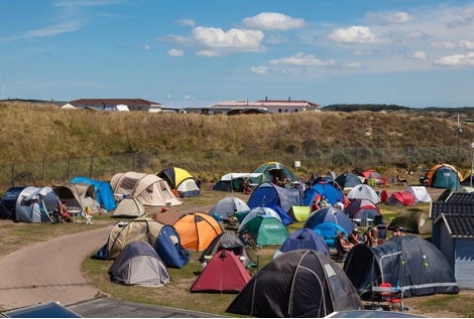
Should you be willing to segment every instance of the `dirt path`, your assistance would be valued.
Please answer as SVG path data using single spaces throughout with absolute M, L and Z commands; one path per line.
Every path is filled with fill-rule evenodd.
M 83 278 L 80 268 L 84 258 L 101 247 L 106 242 L 111 226 L 57 238 L 25 247 L 0 259 L 0 309 L 11 309 L 30 305 L 42 302 L 57 301 L 65 305 L 93 298 L 97 291 Z

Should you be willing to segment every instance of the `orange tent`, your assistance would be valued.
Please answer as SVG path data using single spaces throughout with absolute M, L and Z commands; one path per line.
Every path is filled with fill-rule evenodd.
M 437 188 L 453 188 L 459 186 L 460 189 L 460 183 L 463 179 L 461 172 L 454 166 L 447 164 L 437 164 L 430 169 L 424 176 L 424 182 L 425 186 Z
M 207 248 L 214 238 L 223 232 L 223 230 L 219 223 L 211 216 L 202 212 L 193 212 L 182 216 L 172 225 L 180 236 L 181 244 L 185 249 L 197 251 L 202 251 Z

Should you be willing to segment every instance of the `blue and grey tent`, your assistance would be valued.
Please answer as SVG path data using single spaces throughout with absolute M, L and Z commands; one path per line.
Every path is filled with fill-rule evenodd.
M 360 295 L 370 295 L 372 286 L 378 286 L 382 282 L 389 283 L 394 287 L 398 286 L 403 289 L 405 297 L 438 294 L 451 294 L 458 293 L 459 289 L 454 274 L 453 270 L 440 250 L 426 240 L 417 236 L 401 236 L 392 239 L 381 245 L 372 248 L 362 245 L 355 246 L 349 253 L 345 261 L 343 269 Z
M 110 183 L 106 181 L 95 180 L 82 176 L 73 178 L 70 182 L 73 183 L 79 183 L 93 185 L 94 187 L 95 197 L 96 201 L 108 211 L 116 209 L 116 203 L 114 199 L 114 194 L 112 189 Z
M 324 182 L 320 182 L 303 191 L 304 193 L 302 201 L 302 205 L 307 206 L 311 206 L 317 194 L 324 196 L 331 205 L 336 204 L 339 200 L 341 203 L 345 203 L 345 198 L 343 192 L 338 188 L 331 183 Z
M 327 244 L 321 236 L 311 229 L 306 228 L 302 228 L 292 232 L 282 245 L 278 252 L 286 253 L 293 250 L 302 249 L 310 249 L 321 252 L 328 256 L 330 256 L 329 248 Z
M 26 187 L 15 187 L 8 189 L 2 200 L 1 215 L 18 222 L 52 222 L 51 216 L 56 208 L 58 207 L 59 199 L 51 187 L 44 187 L 40 188 L 32 186 Z
M 133 242 L 126 246 L 112 265 L 109 271 L 110 279 L 114 282 L 126 285 L 135 285 L 153 287 L 159 287 L 167 284 L 170 280 L 170 276 L 163 262 L 155 250 L 149 243 L 141 241 Z
M 257 207 L 270 207 L 273 205 L 280 206 L 285 212 L 289 212 L 289 211 L 293 205 L 300 205 L 301 199 L 300 191 L 297 189 L 291 189 L 278 186 L 268 182 L 265 182 L 258 185 L 257 187 L 252 193 L 247 203 L 250 209 Z
M 355 174 L 350 172 L 346 172 L 338 176 L 335 180 L 338 185 L 343 189 L 345 190 L 349 190 L 358 185 L 362 184 L 362 183 L 359 177 Z
M 309 228 L 313 229 L 316 226 L 325 222 L 331 222 L 337 224 L 343 228 L 347 234 L 352 232 L 354 228 L 354 225 L 350 218 L 344 213 L 339 210 L 332 207 L 326 207 L 312 213 L 305 222 L 304 228 Z

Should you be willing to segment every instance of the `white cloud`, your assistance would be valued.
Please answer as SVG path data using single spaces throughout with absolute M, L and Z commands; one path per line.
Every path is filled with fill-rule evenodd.
M 439 41 L 437 42 L 433 42 L 429 44 L 430 48 L 437 49 L 452 49 L 456 48 L 456 45 L 454 43 L 446 41 Z
M 414 20 L 416 18 L 415 17 L 405 12 L 399 12 L 377 13 L 368 13 L 367 16 L 367 20 L 373 23 L 378 24 L 386 25 L 391 24 L 402 24 L 407 23 Z
M 271 12 L 264 12 L 252 17 L 245 18 L 242 22 L 245 27 L 253 29 L 272 30 L 285 30 L 298 28 L 302 28 L 305 23 L 304 19 L 298 18 L 294 18 L 290 16 L 284 14 Z
M 255 74 L 262 75 L 264 75 L 268 73 L 268 71 L 267 67 L 261 66 L 257 66 L 259 67 L 251 67 L 250 71 Z
M 219 52 L 214 50 L 199 50 L 198 52 L 197 50 L 195 54 L 198 56 L 207 57 L 211 58 L 212 57 L 217 57 L 223 55 Z
M 183 99 L 188 100 L 195 100 L 195 99 L 193 96 L 189 95 L 185 95 L 184 94 Z
M 180 57 L 184 56 L 184 54 L 182 50 L 178 49 L 170 49 L 167 53 L 169 56 L 174 57 Z
M 318 59 L 314 55 L 301 53 L 298 53 L 293 56 L 285 58 L 273 59 L 269 63 L 273 65 L 282 65 L 305 66 L 315 66 L 319 67 L 330 66 L 335 64 L 335 60 L 328 60 L 326 61 Z
M 266 37 L 266 38 L 265 42 L 271 44 L 277 44 L 286 43 L 290 42 L 290 39 L 286 37 L 270 35 L 271 36 Z
M 459 43 L 459 47 L 467 49 L 474 49 L 474 42 L 469 41 L 465 40 L 461 40 Z
M 335 42 L 352 44 L 373 43 L 378 42 L 377 38 L 373 32 L 371 31 L 369 27 L 363 26 L 352 26 L 346 29 L 341 28 L 333 30 L 328 36 L 328 39 Z
M 198 44 L 206 48 L 231 51 L 251 51 L 256 52 L 264 50 L 261 43 L 264 37 L 263 31 L 239 29 L 233 28 L 227 31 L 225 31 L 219 28 L 203 27 L 197 27 L 193 29 L 193 34 L 194 38 Z
M 434 64 L 438 65 L 447 66 L 474 66 L 474 52 L 471 52 L 465 55 L 459 54 L 457 54 L 443 57 L 439 59 L 435 60 Z
M 144 47 L 145 50 L 147 51 L 151 50 L 151 45 L 147 44 L 145 44 Z
M 468 8 L 463 8 L 454 16 L 452 20 L 447 23 L 447 26 L 452 28 L 456 28 L 463 27 L 470 25 L 474 20 L 474 7 L 466 7 Z
M 194 27 L 195 25 L 195 21 L 191 19 L 181 19 L 177 21 L 178 24 L 182 26 L 189 26 Z
M 420 50 L 421 51 L 416 51 L 409 55 L 410 58 L 420 60 L 426 60 L 427 58 L 427 56 L 425 52 Z

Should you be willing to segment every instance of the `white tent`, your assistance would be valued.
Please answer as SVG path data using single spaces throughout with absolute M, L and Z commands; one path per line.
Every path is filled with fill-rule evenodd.
M 361 184 L 361 185 L 356 186 L 347 194 L 347 198 L 351 200 L 354 199 L 367 199 L 371 200 L 374 204 L 380 203 L 380 199 L 376 192 L 369 186 L 365 184 Z
M 430 202 L 433 200 L 427 191 L 426 187 L 422 186 L 409 186 L 407 189 L 407 191 L 411 193 L 414 197 L 415 199 L 415 203 L 420 202 Z
M 130 196 L 139 200 L 143 205 L 158 206 L 173 206 L 183 204 L 172 192 L 167 182 L 163 179 L 153 174 L 149 174 L 134 172 L 131 171 L 126 173 L 119 173 L 113 176 L 110 182 L 111 186 L 116 197 L 125 197 Z
M 223 175 L 221 178 L 222 181 L 231 181 L 232 179 L 243 178 L 256 178 L 261 176 L 263 174 L 261 173 L 230 173 Z

